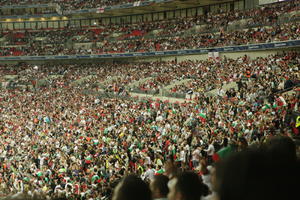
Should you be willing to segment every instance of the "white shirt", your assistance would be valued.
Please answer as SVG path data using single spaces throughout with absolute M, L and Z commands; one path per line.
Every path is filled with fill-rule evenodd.
M 182 162 L 186 162 L 186 154 L 184 150 L 183 149 L 180 153 L 180 159 Z
M 154 178 L 155 170 L 154 169 L 150 169 L 150 168 L 145 172 L 144 176 L 141 177 L 144 179 L 144 180 L 148 178 L 148 179 L 152 180 Z
M 207 147 L 209 148 L 206 150 L 208 155 L 211 156 L 213 155 L 215 150 L 213 144 L 211 144 Z
M 200 151 L 197 149 L 193 151 L 192 156 L 192 160 L 198 160 L 198 156 L 200 156 Z

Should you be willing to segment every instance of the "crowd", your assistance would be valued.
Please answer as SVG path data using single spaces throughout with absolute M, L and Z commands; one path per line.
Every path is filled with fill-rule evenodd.
M 229 23 L 236 20 L 249 18 L 253 18 L 252 24 L 271 23 L 277 20 L 277 18 L 279 15 L 299 9 L 299 0 L 294 0 L 286 2 L 282 2 L 274 4 L 266 5 L 261 8 L 252 9 L 247 11 L 242 11 L 226 12 L 219 10 L 220 14 L 210 13 L 206 16 L 202 16 L 198 17 L 198 22 L 204 22 L 214 27 L 225 26 Z M 0 2 L 0 6 L 15 5 L 24 5 L 43 4 L 56 3 L 61 6 L 62 10 L 69 10 L 91 8 L 96 8 L 116 5 L 119 4 L 133 3 L 138 1 L 132 0 L 95 0 L 87 2 L 82 0 L 77 0 L 73 1 L 69 0 L 40 0 L 36 1 L 30 0 L 4 0 Z
M 2 33 L 0 37 L 5 37 L 7 42 L 7 45 L 26 45 L 31 44 L 36 42 L 40 42 L 44 44 L 58 44 L 62 43 L 63 44 L 73 37 L 82 35 L 88 32 L 89 30 L 84 31 L 84 30 L 73 29 L 67 30 L 69 29 L 64 29 L 62 30 L 57 30 L 33 31 L 27 32 L 29 31 L 21 32 L 6 32 Z
M 216 89 L 222 88 L 222 86 L 233 82 L 238 82 L 241 86 L 243 79 L 251 78 L 255 81 L 254 86 L 261 89 L 267 87 L 271 90 L 277 91 L 284 89 L 286 80 L 294 80 L 297 85 L 300 79 L 298 72 L 298 65 L 300 61 L 294 53 L 294 55 L 290 54 L 280 58 L 276 56 L 275 57 L 271 56 L 267 58 L 250 59 L 246 55 L 238 60 L 229 59 L 217 60 L 211 59 L 204 61 L 199 61 L 193 65 L 190 63 L 189 65 L 194 73 L 189 72 L 190 77 L 185 77 L 185 79 L 191 78 L 191 80 L 185 83 L 173 86 L 175 87 L 170 88 L 170 92 L 177 93 L 186 93 L 191 91 L 195 94 L 200 94 Z M 261 92 L 255 91 L 255 93 L 266 93 L 262 95 L 265 96 L 269 91 L 259 91 Z M 266 83 L 266 78 L 270 82 Z M 268 86 L 264 84 L 269 84 Z
M 251 61 L 246 55 L 236 61 L 226 58 L 220 61 L 221 66 L 230 66 L 235 73 L 217 70 L 217 67 L 212 66 L 216 77 L 210 77 L 207 82 L 244 76 L 244 70 L 250 70 L 253 77 L 239 84 L 238 89 L 230 94 L 222 90 L 215 96 L 200 95 L 194 102 L 171 103 L 158 100 L 122 98 L 106 98 L 98 89 L 94 90 L 100 93 L 85 93 L 87 89 L 92 90 L 91 86 L 95 81 L 104 82 L 117 76 L 139 76 L 151 72 L 151 67 L 147 68 L 148 64 L 160 66 L 160 63 L 121 64 L 65 65 L 49 66 L 34 66 L 23 64 L 19 66 L 1 66 L 1 74 L 18 75 L 17 79 L 32 81 L 32 89 L 2 89 L 0 95 L 0 184 L 2 195 L 15 194 L 14 197 L 25 194 L 35 197 L 42 196 L 46 198 L 91 199 L 125 199 L 117 195 L 138 195 L 138 191 L 126 193 L 129 186 L 123 191 L 122 184 L 140 182 L 132 188 L 143 187 L 140 178 L 130 176 L 122 181 L 113 194 L 113 189 L 123 176 L 134 173 L 146 181 L 155 180 L 158 173 L 168 175 L 170 179 L 178 177 L 169 183 L 170 189 L 169 200 L 177 199 L 187 200 L 187 198 L 172 197 L 172 185 L 176 188 L 173 193 L 189 191 L 184 187 L 195 188 L 203 187 L 203 193 L 197 193 L 194 199 L 200 196 L 215 195 L 214 191 L 220 191 L 219 195 L 227 195 L 226 191 L 214 189 L 208 178 L 213 168 L 205 169 L 206 165 L 212 166 L 232 152 L 241 151 L 249 146 L 263 144 L 275 135 L 296 136 L 300 131 L 295 126 L 296 121 L 292 113 L 299 112 L 299 93 L 286 94 L 276 93 L 282 86 L 282 80 L 299 81 L 299 55 L 294 52 L 288 52 L 282 55 L 276 55 Z M 204 186 L 196 180 L 197 174 L 175 174 L 174 163 L 182 170 L 192 170 L 202 176 Z M 60 76 L 42 87 L 37 86 L 34 82 L 54 75 Z M 196 75 L 205 66 L 209 73 L 209 67 L 198 61 L 192 70 Z M 75 81 L 90 75 L 97 76 L 80 85 L 71 84 Z M 221 174 L 221 181 L 231 180 L 230 173 Z M 178 183 L 191 178 L 194 184 Z M 263 162 L 264 154 L 260 154 L 258 162 Z M 186 60 L 186 68 L 194 62 Z M 142 195 L 151 194 L 148 189 Z M 258 173 L 255 177 L 271 171 Z M 277 161 L 287 157 L 282 155 Z M 114 83 L 122 82 L 123 77 Z M 285 171 L 291 174 L 295 171 Z M 181 65 L 173 62 L 174 66 Z M 267 164 L 266 169 L 270 170 Z M 236 157 L 236 161 L 241 157 Z M 295 166 L 291 164 L 285 166 Z
M 226 91 L 219 90 L 224 86 L 237 81 L 241 86 L 244 79 L 249 79 L 256 80 L 252 83 L 260 90 L 259 92 L 262 96 L 266 96 L 275 91 L 278 91 L 286 88 L 285 83 L 290 80 L 294 85 L 298 84 L 300 79 L 298 71 L 300 62 L 298 53 L 290 53 L 283 56 L 270 56 L 266 58 L 261 58 L 251 59 L 246 55 L 238 59 L 231 59 L 227 58 L 216 60 L 212 59 L 197 61 L 186 60 L 181 62 L 171 61 L 129 64 L 125 63 L 121 64 L 106 64 L 97 69 L 99 65 L 93 64 L 85 67 L 85 71 L 81 72 L 80 65 L 60 66 L 73 75 L 58 81 L 65 82 L 67 79 L 69 83 L 89 76 L 93 82 L 88 84 L 112 92 L 125 91 L 136 91 L 144 93 L 156 94 L 165 91 L 172 94 L 183 94 L 192 93 L 197 96 L 217 88 L 221 94 Z M 44 73 L 40 73 L 38 79 L 44 79 L 48 71 Z M 57 74 L 66 76 L 64 71 Z M 267 78 L 269 82 L 267 86 L 265 81 Z M 27 77 L 29 83 L 32 77 Z M 243 95 L 244 90 L 238 95 Z M 266 87 L 270 88 L 267 90 L 263 89 Z
M 292 199 L 296 195 L 299 178 L 299 162 L 296 157 L 300 150 L 292 139 L 299 137 L 299 91 L 283 92 L 281 90 L 299 85 L 300 77 L 299 71 L 300 53 L 289 51 L 281 54 L 252 59 L 246 55 L 236 59 L 222 58 L 197 61 L 187 60 L 179 62 L 175 61 L 154 62 L 32 65 L 21 63 L 14 65 L 0 65 L 0 139 L 0 196 L 9 199 L 32 199 L 147 200 L 200 200 L 245 200 Z M 144 32 L 149 32 L 158 28 L 162 30 L 157 38 L 136 40 L 134 35 L 129 34 L 139 27 L 114 27 L 118 31 L 127 32 L 121 41 L 109 42 L 101 38 L 107 31 L 99 30 L 63 30 L 4 35 L 11 38 L 12 43 L 29 43 L 30 47 L 2 47 L 0 52 L 2 56 L 19 55 L 50 55 L 88 53 L 102 53 L 112 51 L 146 51 L 178 49 L 233 45 L 299 39 L 300 30 L 298 22 L 276 26 L 230 32 L 221 30 L 218 34 L 202 32 L 193 36 L 184 36 L 185 31 L 196 24 L 184 23 L 175 27 L 179 36 L 166 37 L 173 31 L 166 25 L 154 26 Z M 236 19 L 245 19 L 248 15 L 254 19 L 251 23 L 273 22 L 280 13 L 299 9 L 297 0 L 242 14 L 224 14 L 226 18 L 211 15 L 207 20 L 225 25 Z M 134 88 L 146 91 L 159 91 L 170 85 L 169 93 L 197 93 L 196 98 L 191 101 L 179 101 L 175 102 L 147 99 L 138 99 L 129 95 Z M 79 42 L 95 41 L 104 43 L 102 49 L 78 50 L 65 48 L 64 44 L 73 40 Z M 237 88 L 226 91 L 221 86 L 236 81 Z M 211 96 L 204 94 L 213 89 L 217 89 L 216 94 Z M 32 38 L 48 37 L 45 41 L 31 41 Z M 73 1 L 72 5 L 77 5 L 84 7 L 83 1 Z M 187 79 L 188 83 L 176 84 Z M 265 16 L 258 19 L 257 14 Z M 72 1 L 63 1 L 67 5 Z
M 264 7 L 245 11 L 237 11 L 225 13 L 201 15 L 190 18 L 182 18 L 153 22 L 145 22 L 137 24 L 107 25 L 109 26 L 92 27 L 85 29 L 70 27 L 67 29 L 36 31 L 14 32 L 2 32 L 0 37 L 6 38 L 2 49 L 1 56 L 18 55 L 59 55 L 82 54 L 125 53 L 123 52 L 138 52 L 161 51 L 183 49 L 191 49 L 221 46 L 226 46 L 257 43 L 264 43 L 299 39 L 300 30 L 298 22 L 288 22 L 284 23 L 280 18 L 293 11 L 299 10 L 299 1 L 291 1 L 287 2 L 269 5 Z M 237 21 L 243 19 L 247 21 L 247 28 L 233 31 L 227 30 L 227 26 Z M 80 47 L 79 43 L 91 43 L 90 47 Z M 152 33 L 157 30 L 155 37 L 149 37 L 146 33 Z M 194 28 L 191 35 L 187 32 Z M 112 33 L 119 35 L 114 37 Z M 249 28 L 255 26 L 257 28 Z M 10 45 L 14 45 L 13 49 Z
M 59 55 L 82 54 L 92 54 L 115 53 L 138 52 L 165 51 L 169 50 L 192 49 L 226 46 L 231 46 L 247 44 L 266 43 L 279 41 L 296 40 L 300 39 L 300 32 L 299 23 L 293 22 L 294 23 L 281 24 L 280 26 L 264 27 L 228 32 L 206 33 L 207 34 L 201 33 L 185 36 L 162 36 L 149 39 L 142 38 L 127 40 L 127 39 L 110 41 L 96 36 L 94 31 L 70 31 L 59 30 L 55 31 L 35 32 L 29 33 L 27 38 L 23 33 L 24 37 L 15 37 L 16 33 L 5 37 L 11 41 L 9 44 L 20 44 L 13 48 L 2 46 L 1 56 L 15 55 L 14 51 L 20 52 L 23 55 Z M 76 43 L 85 42 L 92 42 L 92 48 L 80 48 L 66 47 L 67 42 L 72 42 Z M 89 33 L 81 38 L 80 36 L 83 33 Z M 27 45 L 24 45 L 26 41 L 28 41 Z M 98 41 L 102 44 L 97 44 Z
M 63 10 L 71 10 L 80 9 L 97 8 L 101 7 L 112 6 L 120 4 L 132 3 L 136 1 L 134 0 L 97 0 L 87 1 L 89 2 L 82 0 L 35 0 L 3 0 L 0 2 L 0 6 L 19 5 L 25 5 L 44 4 L 48 4 L 52 3 L 59 4 Z
M 50 6 L 39 8 L 32 9 L 31 7 L 23 8 L 22 7 L 17 9 L 15 8 L 4 8 L 0 6 L 0 15 L 1 17 L 8 16 L 21 16 L 25 15 L 29 16 L 38 15 L 43 16 L 49 14 L 53 14 L 57 13 L 56 7 Z M 0 3 L 1 5 L 1 1 Z
M 121 41 L 105 42 L 104 45 L 93 51 L 98 53 L 117 52 L 144 52 L 173 50 L 188 49 L 194 49 L 211 47 L 230 46 L 241 45 L 245 44 L 266 43 L 274 42 L 278 41 L 295 40 L 299 39 L 300 30 L 298 23 L 289 23 L 283 25 L 270 27 L 270 28 L 265 27 L 261 27 L 253 29 L 240 30 L 229 32 L 205 33 L 198 33 L 193 35 L 171 36 L 166 35 L 163 37 L 157 37 L 150 39 L 145 39 L 145 38 L 133 40 L 125 40 Z

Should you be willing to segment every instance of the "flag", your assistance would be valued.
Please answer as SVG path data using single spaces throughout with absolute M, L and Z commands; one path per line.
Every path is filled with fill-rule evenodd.
M 282 106 L 286 106 L 287 104 L 285 100 L 281 95 L 277 100 L 279 105 Z
M 156 170 L 155 175 L 157 175 L 165 173 L 165 170 L 164 169 L 161 169 L 157 171 Z
M 100 7 L 99 9 L 98 7 L 96 13 L 104 13 L 105 9 L 105 7 Z
M 92 160 L 92 158 L 93 157 L 89 156 L 85 158 L 85 162 L 86 164 L 90 164 Z
M 206 119 L 206 114 L 205 113 L 201 113 L 198 115 L 202 118 Z
M 65 168 L 61 168 L 61 170 L 60 168 L 58 172 L 61 173 L 65 173 L 66 171 L 66 169 Z
M 230 145 L 229 146 L 222 148 L 216 153 L 218 156 L 218 158 L 222 159 L 223 158 L 227 157 L 229 155 L 234 152 L 234 148 Z
M 262 108 L 263 112 L 264 111 L 271 108 L 272 107 L 268 104 L 265 104 Z
M 137 1 L 135 2 L 134 2 L 133 6 L 136 7 L 140 6 L 141 2 L 142 1 Z
M 97 175 L 94 175 L 92 178 L 92 182 L 96 181 L 94 180 L 99 180 L 101 178 Z
M 36 175 L 39 177 L 43 175 L 43 174 L 40 170 Z
M 22 179 L 26 182 L 29 182 L 31 180 L 27 177 L 25 177 Z
M 206 114 L 204 113 L 199 113 L 199 118 L 203 124 L 204 123 L 206 122 Z

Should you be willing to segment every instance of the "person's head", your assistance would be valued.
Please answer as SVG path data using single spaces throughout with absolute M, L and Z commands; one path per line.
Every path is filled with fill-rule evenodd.
M 171 178 L 175 176 L 176 176 L 176 175 L 178 171 L 178 170 L 175 163 L 171 160 L 167 160 L 169 161 L 166 161 L 165 165 L 164 165 L 166 173 L 165 171 L 165 174 L 170 178 Z
M 296 162 L 289 162 L 289 163 L 274 161 L 269 153 L 261 149 L 251 149 L 249 150 L 245 150 L 231 155 L 218 163 L 216 170 L 216 190 L 220 200 L 250 200 L 254 199 L 259 200 L 270 200 L 291 199 L 297 190 L 296 185 L 299 174 Z
M 296 146 L 294 142 L 291 138 L 283 136 L 275 136 L 277 137 L 273 137 L 267 141 L 266 145 L 264 146 L 266 151 L 270 154 L 270 156 L 277 160 L 295 161 L 297 159 L 296 150 Z
M 201 198 L 202 194 L 202 190 L 203 186 L 202 182 L 200 178 L 196 173 L 192 172 L 184 172 L 179 174 L 176 178 L 172 179 L 169 184 L 170 191 L 168 195 L 168 199 L 171 200 L 198 200 Z
M 247 140 L 243 137 L 239 137 L 238 140 L 238 144 L 241 150 L 245 150 L 248 146 Z
M 169 178 L 167 176 L 163 175 L 156 175 L 152 180 L 150 183 L 150 188 L 152 192 L 152 195 L 153 199 L 160 198 L 166 198 L 169 192 L 168 184 L 169 180 Z
M 140 178 L 135 175 L 130 175 L 126 177 L 117 185 L 117 186 L 114 191 L 112 200 L 150 200 L 152 199 L 151 194 L 151 192 L 147 184 Z

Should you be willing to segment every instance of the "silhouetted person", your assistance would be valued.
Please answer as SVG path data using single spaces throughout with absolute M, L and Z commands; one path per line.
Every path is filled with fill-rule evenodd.
M 275 152 L 271 152 L 264 149 L 252 149 L 239 152 L 228 157 L 219 163 L 216 170 L 217 180 L 216 188 L 220 200 L 271 200 L 294 199 L 297 194 L 297 182 L 299 179 L 299 165 L 297 162 L 290 159 L 284 159 L 278 155 L 274 157 Z
M 114 192 L 112 200 L 151 200 L 152 198 L 151 196 L 151 192 L 147 184 L 140 178 L 135 175 L 129 175 L 122 180 L 115 189 Z
M 167 196 L 169 192 L 168 184 L 169 180 L 169 178 L 167 176 L 163 175 L 156 175 L 152 180 L 150 183 L 150 188 L 152 192 L 152 196 L 153 200 L 167 200 Z
M 169 182 L 169 185 L 170 191 L 168 195 L 168 200 L 199 200 L 203 194 L 203 188 L 204 186 L 201 179 L 196 173 L 192 172 L 183 172 Z
M 295 162 L 297 159 L 296 150 L 296 146 L 294 142 L 291 138 L 284 136 L 275 136 L 268 140 L 265 146 L 264 147 L 265 149 L 275 161 L 278 160 L 280 161 L 285 160 L 285 162 L 290 162 L 288 161 Z

